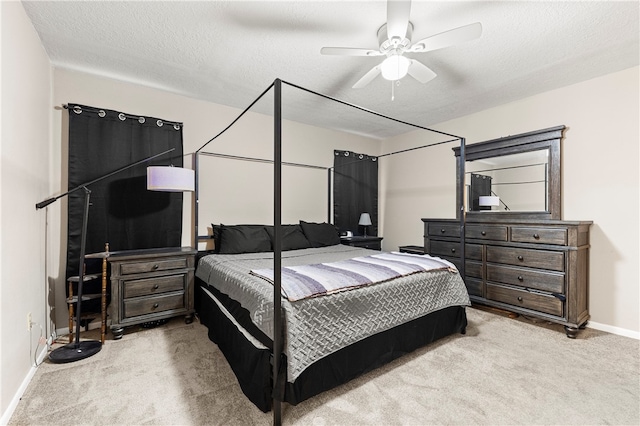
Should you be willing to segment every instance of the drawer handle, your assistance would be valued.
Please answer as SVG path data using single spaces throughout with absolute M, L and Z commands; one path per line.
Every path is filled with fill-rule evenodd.
M 522 282 L 523 281 L 523 277 L 521 276 L 519 276 L 517 277 L 518 281 Z
M 157 290 L 159 287 L 158 283 L 157 285 L 156 283 L 153 287 L 154 290 Z
M 518 296 L 517 299 L 519 302 L 522 302 L 523 300 L 521 296 Z
M 540 238 L 539 234 L 535 233 L 534 235 L 533 233 L 533 237 L 534 239 L 538 239 Z
M 455 248 L 451 248 L 451 252 L 454 253 L 456 252 L 456 249 Z
M 481 235 L 484 236 L 486 236 L 486 232 L 485 231 L 481 231 Z
M 441 233 L 445 233 L 446 232 L 444 228 L 440 230 Z
M 158 303 L 154 303 L 153 307 L 154 309 L 159 307 L 159 304 Z
M 523 256 L 519 255 L 518 257 L 517 255 L 517 259 L 521 261 L 523 261 Z
M 156 263 L 153 267 L 154 270 L 158 269 L 159 267 L 158 263 L 157 265 Z

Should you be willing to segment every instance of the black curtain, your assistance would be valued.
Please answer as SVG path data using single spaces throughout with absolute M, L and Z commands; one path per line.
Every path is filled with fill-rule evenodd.
M 110 244 L 110 251 L 181 246 L 183 193 L 146 191 L 146 167 L 150 165 L 166 165 L 183 166 L 182 124 L 170 122 L 155 118 L 135 116 L 119 112 L 75 104 L 69 104 L 69 162 L 68 185 L 69 190 L 136 162 L 173 148 L 173 152 L 128 169 L 88 186 L 90 192 L 90 203 L 86 242 L 86 253 L 103 252 L 105 243 Z M 66 277 L 77 275 L 80 250 L 85 191 L 81 189 L 70 194 L 68 198 L 68 232 Z M 92 272 L 87 264 L 88 273 Z
M 491 196 L 491 188 L 492 178 L 489 176 L 471 173 L 471 186 L 470 190 L 471 194 L 471 211 L 491 210 L 491 206 L 479 206 L 479 196 Z
M 365 229 L 358 224 L 361 213 L 370 213 L 372 225 L 367 228 L 367 235 L 377 236 L 378 224 L 378 164 L 377 157 L 346 151 L 334 150 L 334 183 L 333 187 L 334 205 L 334 224 L 339 228 L 340 232 L 351 231 L 356 235 L 362 235 Z

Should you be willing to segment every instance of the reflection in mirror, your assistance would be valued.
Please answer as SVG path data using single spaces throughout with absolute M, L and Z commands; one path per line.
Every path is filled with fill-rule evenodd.
M 543 212 L 548 211 L 548 198 L 549 186 L 548 177 L 549 149 L 485 158 L 466 162 L 465 169 L 465 188 L 467 196 L 467 210 L 477 212 L 495 211 L 530 212 L 536 211 Z

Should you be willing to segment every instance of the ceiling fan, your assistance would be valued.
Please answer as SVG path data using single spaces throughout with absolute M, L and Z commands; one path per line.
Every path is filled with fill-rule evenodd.
M 371 82 L 380 74 L 386 79 L 392 81 L 400 80 L 408 74 L 421 83 L 425 83 L 436 77 L 436 73 L 419 61 L 404 56 L 405 53 L 423 53 L 479 38 L 482 32 L 482 25 L 478 22 L 460 27 L 430 36 L 414 43 L 411 40 L 413 29 L 413 25 L 409 20 L 411 5 L 411 0 L 387 0 L 387 22 L 379 28 L 378 33 L 379 49 L 336 47 L 323 47 L 320 53 L 324 55 L 360 56 L 387 56 L 384 60 L 370 70 L 354 84 L 353 88 L 362 88 Z

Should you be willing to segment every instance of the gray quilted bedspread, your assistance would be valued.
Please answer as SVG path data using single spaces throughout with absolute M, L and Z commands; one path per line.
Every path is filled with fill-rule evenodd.
M 335 294 L 291 302 L 283 297 L 282 304 L 284 319 L 284 352 L 287 357 L 287 381 L 292 382 L 312 363 L 342 348 L 376 333 L 383 331 L 441 309 L 452 306 L 468 306 L 470 302 L 466 288 L 459 274 L 444 270 L 440 270 L 410 275 L 392 280 Z M 273 253 L 254 253 L 237 255 L 207 255 L 200 260 L 196 273 L 199 278 L 237 301 L 250 312 L 253 321 L 268 337 L 273 338 L 273 286 L 268 282 L 249 273 L 252 269 L 273 268 Z M 337 261 L 377 253 L 370 250 L 341 245 L 327 247 L 282 252 L 282 266 L 290 266 Z

